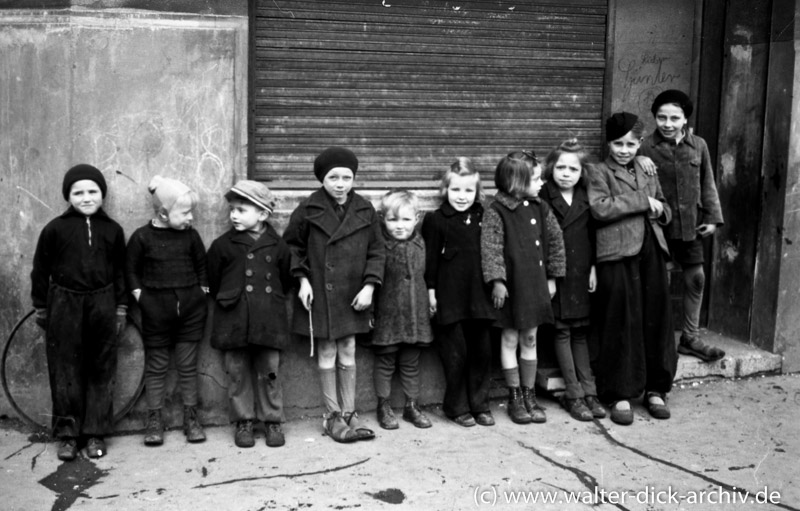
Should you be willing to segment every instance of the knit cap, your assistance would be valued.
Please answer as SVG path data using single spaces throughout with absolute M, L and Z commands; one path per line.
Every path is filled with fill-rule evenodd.
M 246 200 L 252 203 L 256 206 L 271 213 L 275 210 L 276 201 L 270 189 L 263 183 L 251 180 L 240 180 L 225 194 L 225 198 L 229 201 L 234 198 L 238 198 Z
M 78 164 L 69 169 L 65 174 L 62 186 L 62 194 L 65 200 L 69 200 L 69 194 L 72 186 L 75 182 L 83 180 L 90 180 L 96 182 L 101 192 L 103 198 L 105 198 L 107 190 L 107 184 L 101 172 L 94 166 L 87 164 Z
M 156 175 L 151 180 L 148 186 L 148 190 L 152 194 L 155 205 L 160 207 L 169 212 L 180 197 L 188 193 L 194 193 L 188 186 L 177 180 Z
M 693 104 L 687 94 L 679 90 L 671 89 L 662 92 L 656 97 L 652 105 L 651 110 L 654 117 L 662 105 L 673 103 L 678 105 L 683 109 L 685 118 L 689 118 L 693 111 Z
M 639 117 L 629 112 L 619 112 L 612 115 L 606 122 L 606 140 L 609 142 L 616 140 L 626 135 L 634 127 Z
M 358 168 L 358 160 L 356 156 L 351 150 L 340 147 L 331 147 L 326 149 L 316 157 L 314 164 L 314 174 L 321 183 L 325 176 L 332 168 L 343 167 L 350 169 L 355 176 Z

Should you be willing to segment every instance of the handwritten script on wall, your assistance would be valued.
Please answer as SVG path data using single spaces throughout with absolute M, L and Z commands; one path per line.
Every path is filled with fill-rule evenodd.
M 692 78 L 692 52 L 694 21 L 694 2 L 690 0 L 677 0 L 668 3 L 652 0 L 617 0 L 617 20 L 614 37 L 614 64 L 612 86 L 612 112 L 623 110 L 635 113 L 643 119 L 649 132 L 654 127 L 650 107 L 655 96 L 666 89 L 681 89 L 689 94 Z

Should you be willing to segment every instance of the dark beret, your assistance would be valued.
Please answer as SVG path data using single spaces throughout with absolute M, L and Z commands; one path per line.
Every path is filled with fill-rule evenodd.
M 654 117 L 662 105 L 672 103 L 679 105 L 683 109 L 685 117 L 687 118 L 693 113 L 693 104 L 689 97 L 683 92 L 679 90 L 671 89 L 662 92 L 656 97 L 652 105 L 651 110 Z
M 606 141 L 609 142 L 620 138 L 627 134 L 634 126 L 638 120 L 638 116 L 628 112 L 619 112 L 612 115 L 606 122 Z
M 358 160 L 356 156 L 351 150 L 340 147 L 331 147 L 326 149 L 316 157 L 314 164 L 314 174 L 321 183 L 326 175 L 332 168 L 343 167 L 348 168 L 355 174 L 358 168 Z

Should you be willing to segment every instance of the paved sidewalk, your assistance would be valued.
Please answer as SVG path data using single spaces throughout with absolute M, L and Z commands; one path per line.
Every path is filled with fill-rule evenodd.
M 439 409 L 427 410 L 435 425 L 429 430 L 417 430 L 404 421 L 398 431 L 378 430 L 373 412 L 362 417 L 378 432 L 376 440 L 348 445 L 337 444 L 322 435 L 319 418 L 300 419 L 286 424 L 287 446 L 275 450 L 265 447 L 262 433 L 253 449 L 234 448 L 230 427 L 209 428 L 207 443 L 187 446 L 180 431 L 169 431 L 164 447 L 144 448 L 140 434 L 110 438 L 108 457 L 60 464 L 55 456 L 55 443 L 42 443 L 9 420 L 0 421 L 0 509 L 14 511 L 79 509 L 83 510 L 267 510 L 380 509 L 457 510 L 477 508 L 639 510 L 684 509 L 800 509 L 800 434 L 800 375 L 785 375 L 678 385 L 671 395 L 672 420 L 654 421 L 640 405 L 635 406 L 635 425 L 623 428 L 606 419 L 588 423 L 575 422 L 553 401 L 544 399 L 549 421 L 543 425 L 518 426 L 507 419 L 504 402 L 493 403 L 497 426 L 461 428 L 444 419 Z M 775 502 L 760 505 L 755 498 Z M 556 503 L 541 503 L 547 497 Z

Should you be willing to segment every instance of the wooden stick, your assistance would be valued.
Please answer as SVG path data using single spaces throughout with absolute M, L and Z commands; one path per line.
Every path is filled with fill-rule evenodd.
M 313 315 L 311 310 L 310 308 L 308 312 L 309 316 L 309 326 L 310 348 L 310 357 L 314 357 L 314 344 L 313 321 Z

